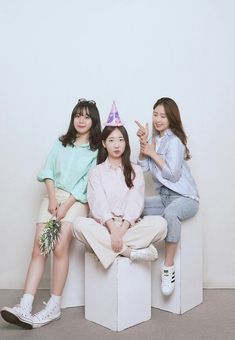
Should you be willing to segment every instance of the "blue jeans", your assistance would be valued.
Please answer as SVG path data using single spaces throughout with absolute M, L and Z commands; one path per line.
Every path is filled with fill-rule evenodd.
M 185 220 L 194 216 L 197 212 L 199 208 L 199 202 L 195 200 L 181 195 L 163 186 L 160 189 L 160 196 L 146 197 L 145 201 L 145 205 L 143 215 L 160 215 L 164 217 L 167 221 L 167 235 L 165 241 L 173 243 L 177 243 L 180 239 L 181 227 L 181 221 Z

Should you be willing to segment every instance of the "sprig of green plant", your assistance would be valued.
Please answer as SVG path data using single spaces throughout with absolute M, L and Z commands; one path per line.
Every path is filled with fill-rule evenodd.
M 50 252 L 54 250 L 56 244 L 60 236 L 61 228 L 61 221 L 58 221 L 54 219 L 50 219 L 46 224 L 43 229 L 39 239 L 39 243 L 41 254 L 45 256 L 46 255 L 50 254 Z

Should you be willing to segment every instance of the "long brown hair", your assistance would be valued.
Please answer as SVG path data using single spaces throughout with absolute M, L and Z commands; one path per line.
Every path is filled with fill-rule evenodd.
M 167 118 L 169 122 L 169 127 L 172 131 L 181 141 L 185 146 L 185 159 L 188 160 L 191 158 L 190 152 L 187 146 L 187 137 L 184 130 L 181 119 L 179 109 L 176 103 L 173 99 L 166 97 L 162 97 L 164 98 L 160 98 L 155 104 L 154 103 L 153 110 L 159 105 L 161 105 L 164 107 Z M 153 132 L 157 133 L 155 128 L 153 126 Z
M 74 119 L 76 114 L 85 114 L 89 115 L 92 121 L 92 124 L 89 135 L 89 139 L 90 149 L 94 151 L 95 150 L 96 150 L 100 147 L 101 141 L 101 125 L 99 113 L 98 109 L 94 101 L 79 100 L 72 112 L 69 126 L 66 134 L 62 135 L 59 139 L 62 143 L 65 148 L 68 145 L 74 146 L 74 142 L 76 141 L 77 133 L 77 132 L 74 126 Z
M 130 157 L 131 152 L 130 147 L 128 134 L 126 129 L 122 126 L 107 126 L 103 129 L 102 134 L 101 140 L 105 142 L 109 135 L 116 129 L 118 129 L 121 133 L 122 134 L 126 144 L 124 152 L 121 157 L 122 161 L 123 171 L 125 179 L 126 184 L 128 188 L 132 188 L 133 186 L 133 181 L 135 177 L 135 172 L 131 164 Z M 108 153 L 106 149 L 102 144 L 98 152 L 97 160 L 97 164 L 103 163 L 106 159 L 108 157 Z

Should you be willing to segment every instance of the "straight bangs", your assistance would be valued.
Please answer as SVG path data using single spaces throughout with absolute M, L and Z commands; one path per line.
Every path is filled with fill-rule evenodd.
M 72 112 L 69 126 L 68 130 L 66 134 L 61 136 L 59 139 L 62 143 L 65 148 L 67 145 L 74 146 L 77 137 L 77 133 L 74 127 L 74 119 L 77 114 L 82 115 L 86 115 L 90 117 L 92 121 L 92 125 L 90 130 L 89 133 L 89 139 L 90 149 L 93 151 L 97 150 L 100 146 L 101 142 L 101 125 L 99 113 L 98 109 L 96 105 L 97 104 L 90 103 L 89 101 L 85 101 L 87 102 L 81 103 L 82 102 L 77 103 Z
M 102 141 L 106 141 L 106 140 L 111 133 L 116 129 L 118 129 L 121 133 L 125 141 L 126 145 L 124 152 L 121 157 L 122 161 L 123 171 L 125 179 L 126 184 L 128 188 L 132 188 L 133 186 L 133 181 L 135 178 L 135 172 L 131 164 L 130 157 L 131 152 L 130 148 L 129 139 L 127 131 L 124 126 L 107 126 L 103 129 L 102 136 Z M 108 157 L 108 153 L 106 149 L 106 147 L 105 149 L 102 143 L 101 145 L 98 152 L 97 164 L 103 163 L 107 158 Z

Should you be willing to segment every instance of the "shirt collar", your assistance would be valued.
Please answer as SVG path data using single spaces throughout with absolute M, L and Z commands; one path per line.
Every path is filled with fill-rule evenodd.
M 160 134 L 156 135 L 160 138 L 164 138 L 163 137 L 167 135 L 169 136 L 173 135 L 173 133 L 169 128 L 163 133 L 165 134 L 161 137 L 160 136 Z
M 88 143 L 83 144 L 79 145 L 76 145 L 74 142 L 73 146 L 74 144 L 74 147 L 80 148 L 78 147 L 85 148 L 90 148 L 90 144 Z
M 165 132 L 164 135 L 166 135 L 170 136 L 174 133 L 168 128 Z
M 111 164 L 108 158 L 109 157 L 107 157 L 104 163 L 105 167 L 108 169 L 119 169 L 119 167 L 122 171 L 123 169 L 123 167 L 121 163 L 117 166 L 115 167 Z

